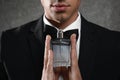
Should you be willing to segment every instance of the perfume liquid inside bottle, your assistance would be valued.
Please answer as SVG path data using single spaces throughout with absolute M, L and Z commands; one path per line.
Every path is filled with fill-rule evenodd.
M 52 51 L 53 49 L 54 55 L 54 65 L 52 66 L 57 67 L 63 66 L 68 67 L 69 67 L 71 63 L 70 60 L 70 39 L 64 39 L 63 36 L 63 31 L 61 30 L 59 30 L 57 34 L 57 38 L 51 41 Z

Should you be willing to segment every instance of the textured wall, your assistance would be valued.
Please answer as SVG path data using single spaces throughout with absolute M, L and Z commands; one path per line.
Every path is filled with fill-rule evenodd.
M 120 4 L 120 0 L 82 0 L 81 5 L 81 11 L 86 18 L 92 22 L 93 22 L 109 29 L 120 31 L 120 6 L 119 8 Z
M 43 11 L 42 11 L 41 7 L 42 8 L 40 4 L 40 1 L 38 0 L 0 0 L 0 31 L 3 30 L 14 27 L 21 25 L 30 21 L 39 17 Z
M 42 8 L 39 0 L 0 0 L 0 36 L 2 31 L 3 30 L 8 29 L 10 28 L 19 26 L 35 19 L 39 18 L 42 13 L 43 13 L 43 9 Z M 90 21 L 100 25 L 109 29 L 120 31 L 120 9 L 119 4 L 120 6 L 120 0 L 82 0 L 81 3 L 81 5 L 80 10 L 83 16 Z
M 19 26 L 23 24 L 33 20 L 39 18 L 39 16 L 43 13 L 43 9 L 42 8 L 39 0 L 0 0 L 0 33 L 3 30 L 14 27 Z M 120 26 L 119 28 L 120 22 L 120 9 L 119 4 L 120 6 L 120 0 L 82 0 L 81 2 L 81 6 L 80 8 L 81 12 L 85 17 L 86 19 L 90 20 L 90 21 L 98 24 L 103 26 L 104 27 L 115 30 L 119 30 L 120 32 Z

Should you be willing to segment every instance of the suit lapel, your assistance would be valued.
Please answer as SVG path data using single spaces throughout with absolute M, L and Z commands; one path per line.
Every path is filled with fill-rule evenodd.
M 38 75 L 40 78 L 40 74 L 43 72 L 41 71 L 43 67 L 43 62 L 44 50 L 44 46 L 43 31 L 43 26 L 44 28 L 43 22 L 41 17 L 39 21 L 37 21 L 36 25 L 32 26 L 30 30 L 30 32 L 27 37 L 28 42 L 30 47 L 31 53 L 33 59 L 33 63 L 35 66 L 34 67 L 36 70 L 37 74 L 35 75 Z
M 93 26 L 88 25 L 91 23 L 87 22 L 82 16 L 81 21 L 82 21 L 81 24 L 81 35 L 80 50 L 79 61 L 79 65 L 83 78 L 83 79 L 88 80 L 91 78 L 92 72 L 94 67 L 94 63 L 95 59 L 94 61 L 96 52 L 96 47 L 97 43 L 95 38 L 96 36 L 95 37 L 95 32 L 93 28 L 91 27 Z

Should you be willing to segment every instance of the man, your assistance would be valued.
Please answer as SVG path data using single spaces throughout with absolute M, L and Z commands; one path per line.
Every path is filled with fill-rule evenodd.
M 85 20 L 80 14 L 78 10 L 80 4 L 80 0 L 41 0 L 44 10 L 44 15 L 38 20 L 33 21 L 20 27 L 9 30 L 3 32 L 1 42 L 2 46 L 1 50 L 1 57 L 2 61 L 1 66 L 1 75 L 2 80 L 14 80 L 41 80 L 39 79 L 46 80 L 58 80 L 61 75 L 64 80 L 120 80 L 120 65 L 119 67 L 120 61 L 119 55 L 120 53 L 120 33 L 118 32 L 108 30 Z M 53 68 L 53 63 L 54 53 L 50 48 L 50 42 L 53 37 L 51 36 L 53 35 L 47 35 L 47 32 L 51 33 L 56 31 L 51 31 L 50 30 L 50 29 L 46 32 L 46 25 L 52 26 L 57 29 L 62 29 L 63 32 L 66 32 L 68 30 L 78 29 L 78 39 L 76 40 L 77 35 L 73 33 L 70 37 L 71 43 L 71 66 L 68 68 L 61 67 L 55 68 Z

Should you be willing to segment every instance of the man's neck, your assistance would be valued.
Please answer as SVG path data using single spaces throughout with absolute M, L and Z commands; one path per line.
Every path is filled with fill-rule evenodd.
M 71 17 L 69 17 L 71 18 L 60 22 L 55 21 L 55 20 L 48 19 L 46 16 L 46 18 L 51 24 L 60 29 L 64 29 L 71 24 L 77 19 L 78 15 L 77 13 L 76 15 L 75 15 Z

